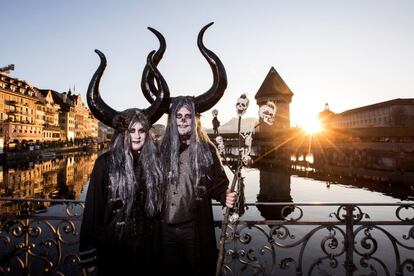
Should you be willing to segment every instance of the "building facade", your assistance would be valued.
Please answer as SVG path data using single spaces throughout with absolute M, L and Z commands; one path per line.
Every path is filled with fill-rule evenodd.
M 98 136 L 98 121 L 91 113 L 82 100 L 81 96 L 71 94 L 71 91 L 62 93 L 48 89 L 38 89 L 32 86 L 25 81 L 8 76 L 8 74 L 0 72 L 0 137 L 3 137 L 5 148 L 12 148 L 19 144 L 36 143 L 63 142 L 89 140 L 95 140 Z
M 348 110 L 341 113 L 334 113 L 328 109 L 319 114 L 319 118 L 325 127 L 344 128 L 359 128 L 382 127 L 414 127 L 414 98 L 408 98 L 404 99 L 398 98 L 396 99 L 360 107 Z
M 43 129 L 42 134 L 43 138 L 43 142 L 52 142 L 61 141 L 62 139 L 59 124 L 59 114 L 60 106 L 54 101 L 53 94 L 52 90 L 39 90 L 41 99 L 40 99 L 37 110 L 42 110 L 42 115 Z
M 0 133 L 4 140 L 5 144 L 11 144 L 26 141 L 38 141 L 42 140 L 42 128 L 36 124 L 36 112 L 38 99 L 37 94 L 38 93 L 37 89 L 28 84 L 27 82 L 12 78 L 4 74 L 0 73 Z

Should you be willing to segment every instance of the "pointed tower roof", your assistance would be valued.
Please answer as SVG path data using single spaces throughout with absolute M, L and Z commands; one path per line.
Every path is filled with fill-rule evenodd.
M 270 70 L 259 89 L 255 96 L 255 99 L 262 98 L 274 98 L 278 96 L 286 97 L 290 99 L 293 95 L 293 93 L 280 76 L 273 66 L 272 66 Z

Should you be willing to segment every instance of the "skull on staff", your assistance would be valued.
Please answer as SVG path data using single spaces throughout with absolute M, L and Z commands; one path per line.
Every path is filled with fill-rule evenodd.
M 249 100 L 246 95 L 247 94 L 243 94 L 237 99 L 236 108 L 236 109 L 238 116 L 241 116 L 246 113 L 247 109 L 249 105 Z
M 274 123 L 274 119 L 276 112 L 277 109 L 275 104 L 273 102 L 269 101 L 264 105 L 262 105 L 259 109 L 259 115 L 263 120 L 266 124 L 271 125 Z
M 242 161 L 244 164 L 245 165 L 249 165 L 251 158 L 250 156 L 253 139 L 252 137 L 253 133 L 253 130 L 251 130 L 246 133 L 240 133 L 241 137 L 245 140 L 245 148 L 243 148 L 241 153 L 242 157 Z
M 215 140 L 216 140 L 218 151 L 220 155 L 224 155 L 225 153 L 225 148 L 223 138 L 222 136 L 217 136 Z

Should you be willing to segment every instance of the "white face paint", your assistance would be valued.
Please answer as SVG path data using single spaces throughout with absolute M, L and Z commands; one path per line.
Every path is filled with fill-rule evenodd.
M 276 106 L 271 102 L 266 103 L 268 104 L 262 105 L 259 109 L 259 115 L 263 120 L 266 124 L 271 125 L 274 123 L 274 118 L 276 111 Z
M 192 115 L 188 108 L 184 106 L 177 111 L 176 116 L 176 120 L 178 129 L 178 133 L 181 135 L 186 135 L 191 134 L 192 126 Z
M 240 116 L 246 113 L 249 103 L 249 102 L 248 98 L 243 98 L 241 97 L 237 99 L 236 108 L 236 110 L 239 116 Z
M 131 145 L 131 149 L 132 151 L 136 151 L 140 150 L 143 146 L 145 142 L 146 137 L 146 133 L 141 123 L 139 122 L 135 122 L 129 130 L 130 139 Z

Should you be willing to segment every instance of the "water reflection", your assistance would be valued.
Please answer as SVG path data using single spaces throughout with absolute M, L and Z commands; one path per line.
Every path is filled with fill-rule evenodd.
M 256 163 L 254 166 L 260 170 L 260 177 L 268 180 L 260 180 L 260 186 L 267 182 L 273 182 L 275 187 L 279 185 L 277 182 L 284 183 L 283 179 L 280 175 L 284 172 L 288 175 L 296 175 L 302 178 L 306 178 L 325 182 L 328 190 L 332 184 L 338 184 L 345 185 L 351 189 L 358 188 L 378 192 L 402 200 L 414 200 L 414 152 L 398 152 L 381 149 L 365 149 L 325 148 L 324 151 L 315 149 L 311 152 L 290 152 L 286 149 L 277 150 L 277 151 Z M 276 191 L 270 189 L 264 193 L 260 193 L 266 195 L 277 195 Z M 269 172 L 275 172 L 279 171 L 279 175 L 268 176 Z M 283 184 L 278 192 L 283 193 Z M 312 200 L 320 201 L 316 198 Z
M 260 168 L 260 187 L 259 192 L 257 196 L 257 201 L 262 202 L 292 202 L 291 191 L 291 177 L 288 172 L 284 172 L 269 168 Z M 283 213 L 281 213 L 283 206 L 272 206 L 260 205 L 257 207 L 260 212 L 262 217 L 263 217 L 267 220 L 280 220 L 289 215 L 289 209 L 285 209 Z
M 247 202 L 259 201 L 264 202 L 298 202 L 301 196 L 296 194 L 294 188 L 298 186 L 300 182 L 306 179 L 315 190 L 309 192 L 316 195 L 310 201 L 323 201 L 322 194 L 331 189 L 330 195 L 334 193 L 332 185 L 341 185 L 348 189 L 353 189 L 353 193 L 360 194 L 367 190 L 377 192 L 399 200 L 414 200 L 414 171 L 408 163 L 411 158 L 409 154 L 395 154 L 387 153 L 382 155 L 377 151 L 368 150 L 360 151 L 351 150 L 340 153 L 328 150 L 323 154 L 316 152 L 312 154 L 292 152 L 282 148 L 281 149 L 256 163 L 253 169 L 246 169 L 243 173 L 245 179 L 245 194 Z M 62 199 L 82 199 L 82 192 L 89 179 L 95 160 L 100 153 L 92 152 L 86 152 L 69 154 L 49 160 L 5 165 L 0 172 L 0 197 Z M 260 206 L 259 209 L 263 217 L 267 219 L 280 219 L 280 210 L 274 210 L 269 206 Z M 341 195 L 335 195 L 329 201 L 341 201 Z M 233 175 L 228 171 L 228 176 L 231 180 Z M 395 163 L 397 167 L 390 166 Z M 321 182 L 326 184 L 321 186 Z
M 38 161 L 15 164 L 8 164 L 4 166 L 0 172 L 0 197 L 27 198 L 64 199 L 79 199 L 82 190 L 85 184 L 89 179 L 94 163 L 98 155 L 96 152 L 78 152 L 60 156 L 50 160 Z

